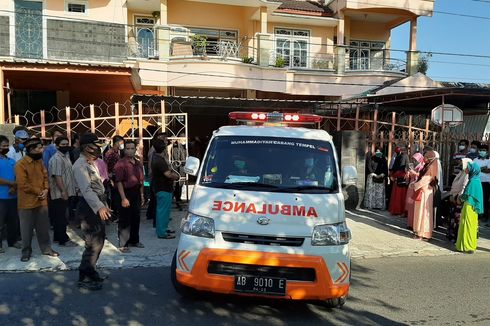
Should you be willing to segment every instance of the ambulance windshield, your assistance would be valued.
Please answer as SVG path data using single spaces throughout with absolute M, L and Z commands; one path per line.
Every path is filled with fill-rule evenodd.
M 331 193 L 338 192 L 337 168 L 335 162 L 332 146 L 326 141 L 302 139 L 297 139 L 270 137 L 221 136 L 213 139 L 203 164 L 203 170 L 199 181 L 201 185 L 211 187 L 233 189 L 265 191 L 305 193 Z

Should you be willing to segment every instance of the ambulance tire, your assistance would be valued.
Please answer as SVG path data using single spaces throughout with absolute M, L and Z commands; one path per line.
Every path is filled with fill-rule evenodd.
M 341 308 L 345 305 L 346 301 L 346 295 L 345 297 L 335 298 L 329 299 L 324 302 L 324 305 L 328 308 Z
M 176 253 L 175 253 L 172 260 L 171 267 L 171 280 L 174 287 L 174 288 L 179 295 L 186 298 L 192 298 L 196 296 L 197 292 L 196 290 L 187 286 L 183 285 L 179 283 L 176 277 Z

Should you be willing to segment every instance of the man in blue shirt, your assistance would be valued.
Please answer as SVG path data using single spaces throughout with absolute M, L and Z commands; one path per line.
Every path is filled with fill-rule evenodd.
M 14 130 L 15 142 L 9 148 L 9 150 L 6 156 L 12 159 L 16 162 L 20 160 L 24 157 L 25 153 L 24 144 L 25 141 L 30 138 L 30 137 L 27 131 L 23 129 Z
M 58 130 L 54 130 L 52 133 L 52 143 L 44 149 L 43 154 L 43 160 L 45 168 L 48 169 L 49 167 L 49 162 L 51 158 L 51 157 L 55 155 L 57 151 L 57 146 L 56 148 L 55 142 L 58 137 L 63 136 L 62 132 Z
M 7 242 L 9 247 L 14 247 L 20 249 L 21 245 L 18 241 L 20 234 L 18 213 L 17 210 L 17 185 L 15 179 L 15 160 L 12 159 L 6 156 L 9 151 L 9 141 L 6 136 L 0 135 L 0 235 L 7 224 Z M 0 237 L 0 253 L 4 252 L 1 239 Z

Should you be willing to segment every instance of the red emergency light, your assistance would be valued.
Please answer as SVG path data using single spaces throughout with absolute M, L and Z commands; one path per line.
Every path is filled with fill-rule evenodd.
M 320 123 L 323 119 L 321 116 L 312 114 L 288 113 L 270 112 L 230 112 L 228 117 L 232 120 L 246 122 L 266 122 L 273 123 L 296 124 L 309 124 Z

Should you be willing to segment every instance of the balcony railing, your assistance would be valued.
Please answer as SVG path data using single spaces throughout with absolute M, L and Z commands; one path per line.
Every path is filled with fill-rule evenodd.
M 347 57 L 346 60 L 346 71 L 380 71 L 405 72 L 406 68 L 406 62 L 402 60 L 398 59 L 390 58 L 375 58 L 363 57 L 359 58 L 353 57 Z
M 221 59 L 236 58 L 241 58 L 243 47 L 240 41 L 228 40 L 197 42 L 181 40 L 176 40 L 171 42 L 171 57 L 213 57 Z

